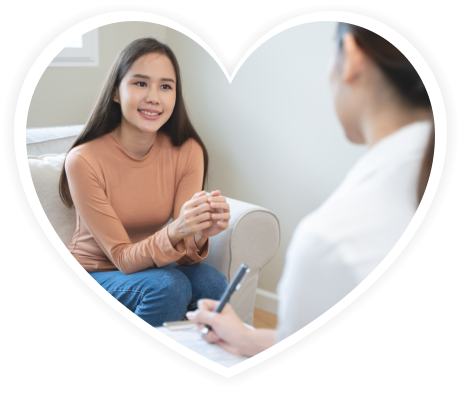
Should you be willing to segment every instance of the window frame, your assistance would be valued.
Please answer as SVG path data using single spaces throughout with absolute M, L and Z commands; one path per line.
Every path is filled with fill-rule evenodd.
M 99 49 L 98 40 L 98 29 L 94 29 L 82 35 L 83 44 L 83 48 L 64 48 L 52 61 L 49 65 L 49 67 L 94 67 L 98 66 L 99 62 L 98 47 Z

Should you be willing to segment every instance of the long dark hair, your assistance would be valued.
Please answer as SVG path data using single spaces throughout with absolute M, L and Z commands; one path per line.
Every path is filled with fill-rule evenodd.
M 343 35 L 348 32 L 353 35 L 357 44 L 371 60 L 375 63 L 398 92 L 405 102 L 413 107 L 431 109 L 431 105 L 429 97 L 425 87 L 420 77 L 414 67 L 404 55 L 393 45 L 385 39 L 371 31 L 355 25 L 344 23 L 338 23 L 337 37 L 341 46 Z M 418 201 L 420 203 L 426 188 L 430 174 L 433 161 L 435 138 L 435 129 L 433 124 L 431 134 L 424 155 L 418 181 L 417 192 Z
M 191 137 L 198 142 L 202 149 L 204 160 L 204 170 L 202 188 L 204 188 L 208 169 L 208 154 L 205 146 L 189 119 L 183 97 L 179 65 L 173 51 L 166 45 L 153 38 L 141 38 L 131 42 L 119 53 L 112 66 L 106 79 L 95 106 L 85 126 L 74 142 L 69 151 L 75 147 L 111 132 L 121 123 L 122 115 L 120 105 L 113 100 L 115 89 L 119 87 L 122 80 L 134 62 L 142 56 L 151 53 L 157 53 L 167 56 L 170 60 L 174 68 L 176 76 L 176 100 L 173 112 L 170 118 L 159 130 L 169 136 L 174 146 L 180 146 Z M 66 206 L 71 207 L 73 203 L 64 166 L 63 166 L 59 183 L 59 192 L 61 199 Z

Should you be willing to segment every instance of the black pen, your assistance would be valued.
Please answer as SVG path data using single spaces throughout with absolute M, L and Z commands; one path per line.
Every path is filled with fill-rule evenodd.
M 219 303 L 213 312 L 220 313 L 226 304 L 230 299 L 231 295 L 237 290 L 239 289 L 245 276 L 250 270 L 247 265 L 241 264 L 240 268 L 234 277 L 225 290 L 225 291 L 220 299 Z M 203 339 L 207 333 L 212 330 L 211 326 L 207 325 L 200 331 Z

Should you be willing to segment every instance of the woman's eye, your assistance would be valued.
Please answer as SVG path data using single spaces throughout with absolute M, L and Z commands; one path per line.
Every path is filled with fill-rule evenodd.
M 144 82 L 136 82 L 135 85 L 137 85 L 141 87 L 145 87 L 148 85 Z
M 161 85 L 161 89 L 172 89 L 170 85 Z

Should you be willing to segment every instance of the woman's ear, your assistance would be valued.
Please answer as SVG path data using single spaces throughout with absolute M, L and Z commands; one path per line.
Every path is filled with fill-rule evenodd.
M 113 97 L 113 101 L 118 103 L 120 104 L 119 96 L 118 91 L 117 87 L 116 89 L 115 87 Z
M 342 80 L 345 84 L 350 84 L 360 75 L 363 70 L 365 61 L 365 57 L 364 53 L 358 45 L 354 37 L 351 33 L 346 33 L 343 37 L 343 55 Z

